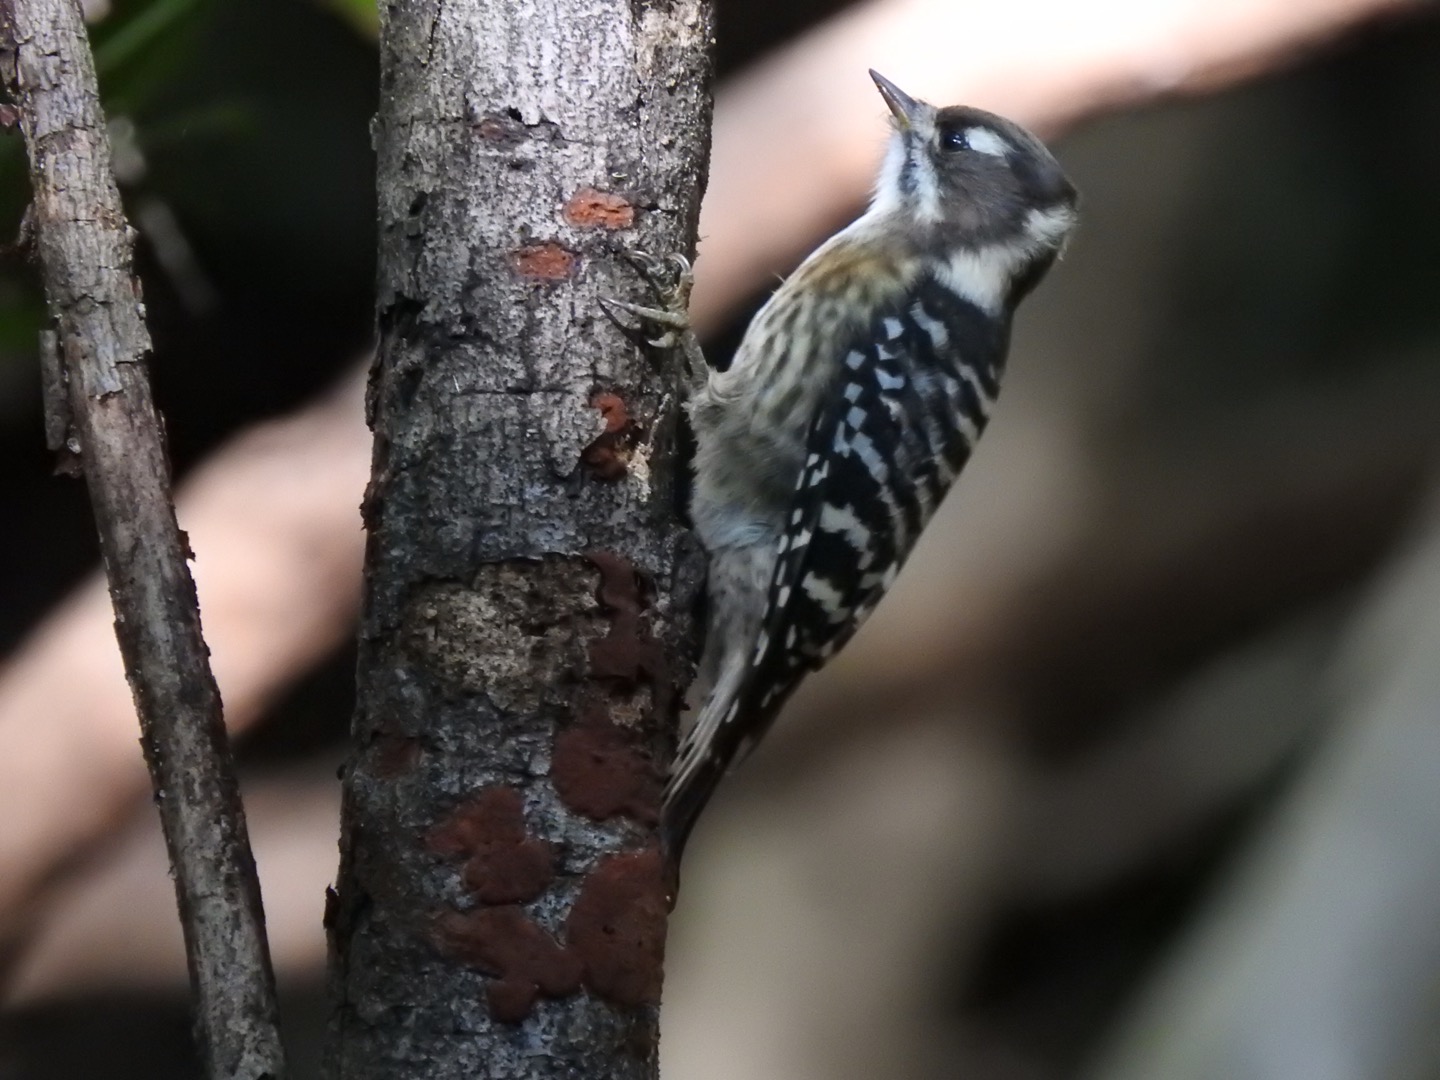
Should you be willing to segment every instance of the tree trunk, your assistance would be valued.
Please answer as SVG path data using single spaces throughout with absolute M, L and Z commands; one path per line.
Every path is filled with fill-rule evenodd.
M 353 1078 L 654 1077 L 667 894 L 653 829 L 680 696 L 691 669 L 693 608 L 701 565 L 678 519 L 674 441 L 680 402 L 664 359 L 638 349 L 602 313 L 602 295 L 654 301 L 623 251 L 691 252 L 709 144 L 709 5 L 703 0 L 657 4 L 564 0 L 538 6 L 505 0 L 399 0 L 381 5 L 381 105 L 375 128 L 380 208 L 379 353 L 370 384 L 369 418 L 375 437 L 372 480 L 363 505 L 368 543 L 352 758 L 346 770 L 341 875 L 329 912 L 335 1010 L 329 1075 Z

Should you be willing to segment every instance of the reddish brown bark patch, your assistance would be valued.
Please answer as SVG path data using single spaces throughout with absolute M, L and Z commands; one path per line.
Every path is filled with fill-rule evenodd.
M 503 145 L 511 145 L 525 141 L 529 137 L 523 124 L 516 120 L 504 116 L 491 114 L 482 117 L 474 123 L 473 129 L 479 137 L 491 143 Z
M 617 394 L 606 392 L 596 393 L 591 402 L 592 406 L 600 411 L 605 425 L 605 433 L 616 434 L 629 430 L 634 426 L 624 401 Z
M 395 779 L 412 771 L 419 762 L 422 749 L 420 741 L 414 738 L 387 734 L 381 734 L 375 737 L 371 745 L 375 776 L 384 779 Z
M 528 1017 L 538 996 L 561 998 L 579 991 L 581 980 L 581 960 L 558 944 L 517 906 L 502 906 L 466 912 L 446 912 L 436 922 L 440 947 L 493 977 L 485 989 L 493 1016 L 503 1023 L 517 1024 Z
M 635 212 L 633 205 L 622 196 L 586 186 L 574 193 L 563 209 L 563 215 L 566 221 L 577 227 L 598 227 L 614 230 L 626 229 L 634 226 Z
M 641 440 L 643 432 L 630 416 L 625 401 L 612 392 L 599 392 L 592 397 L 590 404 L 600 412 L 604 429 L 581 453 L 581 463 L 596 479 L 614 482 L 626 474 L 632 452 Z
M 618 689 L 632 690 L 643 681 L 662 686 L 663 650 L 651 634 L 642 613 L 646 603 L 642 589 L 643 581 L 631 562 L 613 552 L 588 552 L 586 557 L 600 571 L 601 579 L 596 596 L 611 619 L 610 633 L 589 645 L 589 674 L 592 679 L 613 683 Z
M 662 979 L 667 904 L 664 887 L 662 859 L 658 850 L 653 848 L 639 852 L 611 855 L 602 860 L 586 879 L 567 920 L 568 949 L 583 962 L 585 985 L 598 996 L 620 1006 L 659 1004 Z
M 551 778 L 557 792 L 569 809 L 597 821 L 604 821 L 621 814 L 647 825 L 654 825 L 658 820 L 661 783 L 653 762 L 635 743 L 631 735 L 602 715 L 594 715 L 563 731 L 556 738 L 552 759 Z
M 480 119 L 475 126 L 476 131 L 481 137 L 491 141 L 498 141 L 506 138 L 509 134 L 509 127 L 500 119 L 493 116 L 487 116 Z
M 537 280 L 554 281 L 567 279 L 575 274 L 579 256 L 556 243 L 547 241 L 525 245 L 512 252 L 512 262 L 517 273 L 523 277 Z
M 519 792 L 509 787 L 489 787 L 456 807 L 445 821 L 434 828 L 427 838 L 427 847 L 438 854 L 465 857 L 463 876 L 465 885 L 479 902 L 491 905 L 514 904 L 535 899 L 547 888 L 554 876 L 554 852 L 551 843 L 528 836 L 523 817 L 523 802 Z

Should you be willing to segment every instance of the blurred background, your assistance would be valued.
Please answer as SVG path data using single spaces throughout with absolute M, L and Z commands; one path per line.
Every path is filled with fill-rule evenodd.
M 723 360 L 775 278 L 860 206 L 886 130 L 865 58 L 916 95 L 1004 110 L 1048 135 L 1083 195 L 1083 227 L 1067 256 L 1020 314 L 1005 394 L 981 449 L 889 598 L 841 658 L 806 686 L 774 733 L 719 796 L 692 843 L 669 949 L 661 1061 L 671 1078 L 995 1080 L 1440 1080 L 1440 176 L 1440 18 L 1430 6 L 1355 0 L 1070 5 L 1014 0 L 1003 11 L 963 3 L 719 0 L 716 167 L 703 228 L 696 319 Z M 178 475 L 206 626 L 239 751 L 296 1077 L 315 1077 L 324 1025 L 322 891 L 335 872 L 340 746 L 349 719 L 361 536 L 357 508 L 369 458 L 357 387 L 373 323 L 375 14 L 362 0 L 92 0 L 87 6 L 156 348 L 152 369 Z M 184 962 L 172 893 L 109 625 L 85 492 L 45 452 L 35 345 L 44 310 L 32 268 L 12 252 L 0 276 L 0 1078 L 34 1080 L 192 1077 Z M 0 137 L 0 236 L 15 236 L 27 197 L 22 146 Z

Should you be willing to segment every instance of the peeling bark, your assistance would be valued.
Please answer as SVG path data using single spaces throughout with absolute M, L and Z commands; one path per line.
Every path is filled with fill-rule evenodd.
M 372 480 L 363 507 L 369 540 L 352 758 L 346 769 L 341 875 L 329 912 L 335 1016 L 328 1074 L 353 1078 L 654 1077 L 666 894 L 653 832 L 660 779 L 692 657 L 692 613 L 703 566 L 679 521 L 674 448 L 679 379 L 610 323 L 597 301 L 604 295 L 653 300 L 623 250 L 692 253 L 709 141 L 710 6 L 703 0 L 651 4 L 572 0 L 537 6 L 500 0 L 406 0 L 382 5 L 381 106 L 375 127 L 380 209 L 379 350 L 367 407 L 375 439 Z

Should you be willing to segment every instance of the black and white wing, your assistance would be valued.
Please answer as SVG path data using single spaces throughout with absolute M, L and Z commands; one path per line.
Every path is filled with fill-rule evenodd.
M 805 458 L 791 500 L 768 591 L 765 617 L 749 664 L 733 692 L 714 688 L 679 751 L 666 791 L 663 836 L 666 849 L 676 860 L 697 817 L 726 768 L 761 738 L 797 684 L 842 648 L 881 599 L 978 440 L 996 395 L 1008 339 L 1008 318 L 997 318 L 931 282 L 881 316 L 850 344 L 808 431 Z
M 803 676 L 821 666 L 845 644 L 884 595 L 979 438 L 996 395 L 1008 339 L 1008 324 L 931 282 L 911 295 L 903 306 L 880 317 L 865 339 L 856 341 L 839 366 L 826 406 L 818 412 L 808 435 L 805 462 L 797 483 L 771 581 L 767 619 L 757 640 L 751 668 L 741 687 L 733 714 L 746 717 L 745 742 L 758 739 Z

